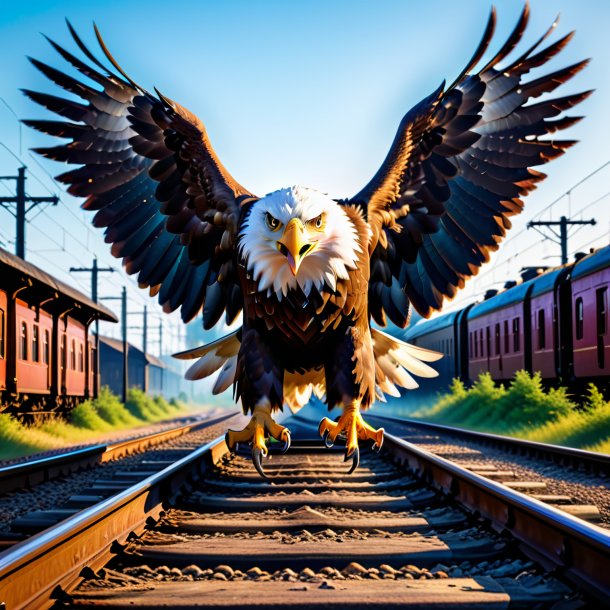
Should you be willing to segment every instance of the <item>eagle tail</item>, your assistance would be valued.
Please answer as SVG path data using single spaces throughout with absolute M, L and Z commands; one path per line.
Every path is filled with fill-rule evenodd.
M 211 375 L 220 369 L 220 372 L 213 388 L 213 394 L 218 394 L 223 392 L 233 384 L 237 362 L 237 357 L 240 345 L 241 328 L 226 336 L 203 346 L 175 354 L 174 357 L 181 359 L 199 359 L 186 371 L 185 378 L 189 380 L 199 380 Z
M 412 375 L 425 378 L 437 377 L 439 373 L 426 363 L 436 361 L 443 357 L 441 353 L 409 344 L 377 329 L 371 329 L 376 367 L 377 399 L 384 401 L 386 395 L 400 397 L 399 386 L 408 389 L 415 389 L 419 386 Z M 233 385 L 234 381 L 241 336 L 241 328 L 232 333 L 203 346 L 175 354 L 176 359 L 198 359 L 186 372 L 185 378 L 189 380 L 199 380 L 220 371 L 213 387 L 213 394 L 220 394 Z M 302 374 L 286 372 L 284 380 L 284 401 L 291 410 L 295 411 L 307 404 L 313 394 L 323 400 L 325 396 L 325 384 L 324 371 L 321 367 Z
M 379 400 L 385 401 L 385 396 L 401 397 L 397 386 L 410 390 L 420 387 L 412 375 L 424 378 L 438 377 L 438 372 L 426 363 L 436 361 L 443 357 L 441 353 L 430 350 L 406 343 L 376 328 L 371 329 L 376 367 L 376 376 L 377 396 Z

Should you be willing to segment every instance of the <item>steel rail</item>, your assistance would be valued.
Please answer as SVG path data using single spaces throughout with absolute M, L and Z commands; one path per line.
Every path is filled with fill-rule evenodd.
M 610 455 L 574 448 L 538 442 L 495 434 L 476 431 L 440 424 L 410 419 L 375 414 L 370 416 L 380 420 L 398 423 L 404 425 L 447 433 L 452 435 L 477 441 L 510 450 L 516 453 L 550 459 L 558 463 L 564 464 L 568 463 L 580 467 L 584 466 L 594 472 L 610 474 Z
M 30 487 L 51 480 L 55 478 L 136 453 L 191 432 L 198 430 L 223 421 L 238 414 L 237 410 L 216 417 L 193 422 L 143 436 L 115 443 L 94 445 L 89 447 L 83 448 L 0 468 L 0 495 L 25 487 Z
M 610 605 L 610 532 L 581 520 L 542 502 L 460 467 L 446 459 L 428 452 L 409 442 L 390 434 L 386 434 L 383 448 L 401 463 L 443 493 L 451 495 L 458 502 L 484 519 L 488 520 L 497 532 L 508 532 L 519 542 L 523 552 L 547 568 L 556 568 L 573 582 L 587 591 L 597 599 Z
M 184 485 L 199 479 L 210 463 L 215 463 L 228 451 L 223 435 L 126 490 L 76 514 L 55 526 L 25 541 L 18 543 L 0 555 L 0 606 L 10 610 L 49 608 L 59 596 L 78 580 L 82 569 L 86 567 L 96 570 L 108 561 L 112 553 L 113 544 L 125 542 L 132 534 L 140 534 L 150 524 L 158 519 L 168 501 L 172 499 Z

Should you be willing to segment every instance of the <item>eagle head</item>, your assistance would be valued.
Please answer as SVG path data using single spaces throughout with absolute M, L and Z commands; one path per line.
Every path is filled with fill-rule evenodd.
M 308 296 L 313 286 L 319 290 L 326 286 L 334 291 L 338 280 L 347 279 L 349 269 L 355 269 L 361 248 L 356 228 L 340 205 L 326 195 L 315 190 L 298 186 L 294 186 L 273 192 L 258 200 L 252 205 L 239 233 L 239 255 L 248 273 L 258 285 L 258 290 L 276 293 L 279 297 L 298 287 Z

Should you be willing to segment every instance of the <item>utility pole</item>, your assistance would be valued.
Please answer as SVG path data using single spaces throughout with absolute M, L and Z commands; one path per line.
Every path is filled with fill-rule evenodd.
M 145 304 L 143 311 L 140 313 L 143 317 L 143 322 L 142 326 L 129 326 L 130 329 L 142 330 L 143 334 L 142 347 L 144 358 L 144 367 L 143 382 L 142 387 L 144 392 L 147 393 L 149 386 L 149 381 L 148 377 L 149 373 L 148 369 L 147 348 L 148 319 L 147 312 L 147 307 Z M 136 314 L 141 312 L 131 312 L 129 313 Z
M 59 200 L 57 196 L 43 197 L 31 197 L 26 195 L 25 186 L 25 182 L 26 178 L 25 173 L 26 167 L 23 166 L 18 169 L 18 176 L 0 176 L 0 180 L 16 180 L 16 197 L 0 197 L 0 205 L 7 208 L 16 217 L 16 255 L 25 260 L 25 226 L 27 214 L 37 205 L 44 203 L 50 203 L 56 206 Z M 9 209 L 7 204 L 16 204 L 16 208 L 15 212 Z M 27 202 L 31 204 L 29 208 L 26 209 Z
M 89 268 L 80 267 L 80 268 L 71 267 L 69 272 L 84 272 L 91 273 L 91 295 L 94 303 L 98 303 L 98 273 L 105 272 L 113 273 L 115 271 L 112 267 L 102 268 L 98 267 L 98 262 L 97 257 L 94 257 L 91 269 Z M 100 360 L 99 353 L 99 318 L 96 318 L 95 323 L 96 346 L 94 383 L 93 396 L 98 396 L 99 390 L 99 364 Z
M 123 404 L 127 402 L 128 382 L 128 352 L 127 329 L 128 329 L 127 322 L 127 292 L 126 287 L 123 287 L 121 297 L 100 297 L 105 300 L 121 300 L 121 320 L 123 349 L 123 372 L 122 395 Z
M 541 233 L 546 239 L 550 239 L 561 245 L 561 264 L 564 265 L 568 263 L 568 227 L 574 225 L 596 225 L 595 219 L 585 220 L 570 220 L 562 215 L 559 221 L 532 221 L 528 222 L 527 228 L 540 226 L 547 227 L 559 226 L 559 235 L 551 228 L 551 232 L 556 236 L 559 241 L 556 240 L 543 233 Z

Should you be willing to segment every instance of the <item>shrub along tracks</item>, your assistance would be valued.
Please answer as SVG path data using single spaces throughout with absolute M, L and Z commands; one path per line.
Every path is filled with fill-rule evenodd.
M 582 607 L 583 600 L 610 601 L 609 533 L 389 434 L 380 457 L 363 451 L 362 467 L 350 478 L 339 454 L 310 441 L 296 442 L 286 456 L 274 456 L 265 467 L 272 480 L 262 481 L 246 458 L 229 456 L 222 436 L 157 473 L 0 555 L 0 596 L 8 609 L 47 606 L 50 594 L 64 607 L 132 607 L 314 608 L 332 605 L 339 608 L 440 606 L 444 608 L 505 607 Z

